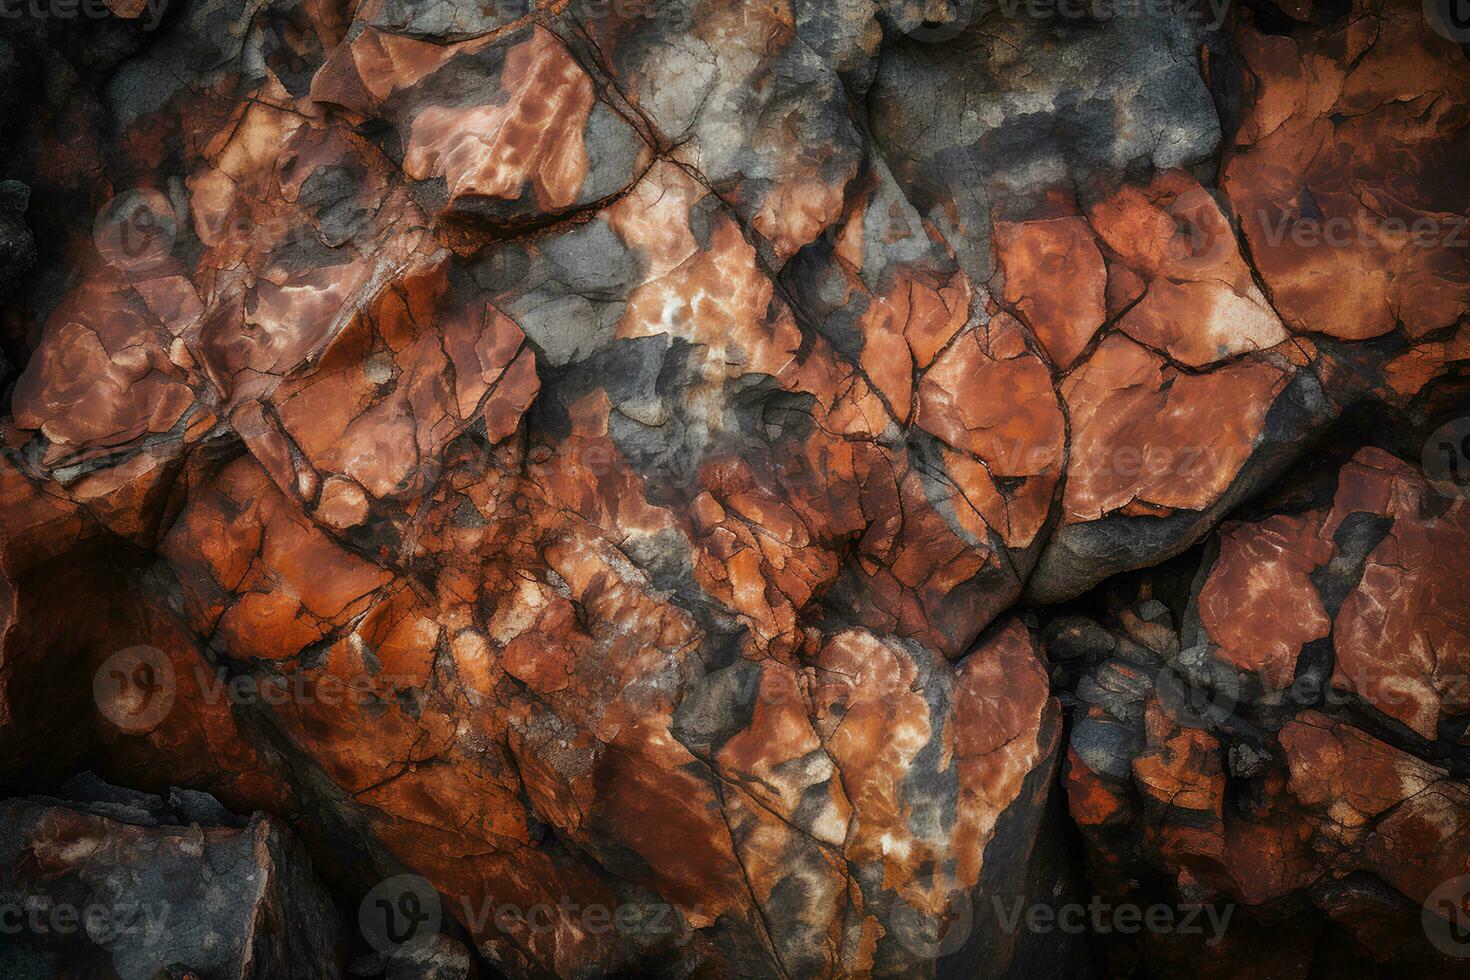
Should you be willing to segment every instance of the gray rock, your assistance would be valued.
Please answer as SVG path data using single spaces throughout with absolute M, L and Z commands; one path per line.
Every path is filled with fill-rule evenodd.
M 37 256 L 35 241 L 25 216 L 30 200 L 30 190 L 25 184 L 14 180 L 0 181 L 0 302 L 4 302 L 35 264 Z
M 32 798 L 0 802 L 0 906 L 20 928 L 0 942 L 0 976 L 21 980 L 74 976 L 114 976 L 124 980 L 151 980 L 158 976 L 230 977 L 234 980 L 325 980 L 343 975 L 345 946 L 342 921 L 291 831 L 272 817 L 257 813 L 244 827 L 166 825 L 154 820 L 169 808 L 160 797 L 107 786 L 91 775 L 68 782 L 66 793 L 94 790 L 103 798 L 87 804 Z
M 464 945 L 453 938 L 441 933 L 431 942 L 410 944 L 386 961 L 385 980 L 467 980 L 475 974 L 474 959 Z

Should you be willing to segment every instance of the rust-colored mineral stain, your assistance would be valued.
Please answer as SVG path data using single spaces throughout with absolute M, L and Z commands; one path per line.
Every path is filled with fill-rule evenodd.
M 1219 646 L 1214 655 L 1262 679 L 1273 689 L 1284 689 L 1293 681 L 1298 655 L 1305 643 L 1328 636 L 1333 628 L 1310 575 L 1332 558 L 1332 548 L 1319 537 L 1320 518 L 1280 515 L 1258 524 L 1244 525 L 1222 535 L 1220 555 L 1200 595 L 1199 606 L 1202 625 Z
M 1339 521 L 1357 510 L 1392 518 L 1392 526 L 1366 559 L 1359 582 L 1343 603 L 1333 632 L 1336 654 L 1333 685 L 1356 694 L 1375 707 L 1430 740 L 1438 736 L 1442 720 L 1470 709 L 1470 608 L 1470 580 L 1462 573 L 1470 550 L 1470 511 L 1458 500 L 1439 516 L 1426 520 L 1422 515 L 1435 494 L 1419 472 L 1381 451 L 1363 450 L 1343 472 L 1333 515 Z
M 1463 246 L 1464 215 L 1470 206 L 1460 152 L 1468 124 L 1462 107 L 1470 91 L 1470 68 L 1454 44 L 1440 42 L 1415 11 L 1388 6 L 1365 10 L 1352 29 L 1300 40 L 1242 30 L 1239 49 L 1249 72 L 1257 78 L 1236 143 L 1225 162 L 1221 184 L 1239 216 L 1257 268 L 1290 327 L 1351 340 L 1377 337 L 1399 328 L 1413 338 L 1456 323 L 1470 308 L 1470 269 Z
M 1122 313 L 1118 328 L 1136 340 L 1192 367 L 1203 367 L 1250 351 L 1267 350 L 1288 339 L 1287 331 L 1261 291 L 1239 251 L 1233 227 L 1213 196 L 1187 174 L 1172 170 L 1161 175 L 1145 188 L 1126 187 L 1090 211 L 1090 219 L 1102 240 L 1143 282 L 1141 295 Z
M 590 168 L 583 134 L 594 102 L 592 82 L 554 35 L 538 26 L 529 39 L 508 50 L 500 82 L 503 94 L 495 104 L 462 108 L 435 105 L 424 108 L 414 118 L 404 160 L 404 172 L 416 180 L 444 177 L 451 200 L 466 197 L 519 198 L 528 184 L 542 207 L 553 211 L 573 205 Z
M 1005 302 L 1014 306 L 1031 326 L 1059 369 L 1068 370 L 1106 319 L 1105 296 L 1107 274 L 1091 228 L 1082 217 L 1065 217 L 1018 223 L 999 223 L 994 227 L 998 256 L 1005 283 L 1003 294 Z
M 1093 520 L 1137 501 L 1172 509 L 1202 510 L 1220 497 L 1248 458 L 1264 424 L 1266 412 L 1288 379 L 1280 369 L 1266 362 L 1242 360 L 1203 375 L 1182 374 L 1151 352 L 1124 337 L 1113 334 L 1063 384 L 1073 440 L 1065 494 L 1068 522 Z
M 90 446 L 121 446 L 148 435 L 169 431 L 195 401 L 184 369 L 171 361 L 165 335 L 147 308 L 117 278 L 105 272 L 62 298 L 44 328 L 47 339 L 18 381 L 13 394 L 14 421 L 22 428 L 40 430 L 52 443 L 52 458 Z

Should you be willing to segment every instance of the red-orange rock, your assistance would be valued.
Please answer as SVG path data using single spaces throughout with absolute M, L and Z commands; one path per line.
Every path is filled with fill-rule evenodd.
M 1245 117 L 1226 158 L 1222 182 L 1261 276 L 1289 327 L 1357 341 L 1399 330 L 1413 339 L 1454 324 L 1470 307 L 1470 266 L 1465 252 L 1468 194 L 1459 150 L 1467 123 L 1462 106 L 1470 90 L 1470 69 L 1458 48 L 1427 28 L 1426 13 L 1414 6 L 1370 1 L 1354 3 L 1351 15 L 1329 29 L 1283 36 L 1242 29 L 1238 41 L 1248 87 Z
M 1341 464 L 1367 438 L 1328 423 L 1386 412 L 1394 443 L 1453 416 L 1466 346 L 1463 254 L 1393 239 L 1389 218 L 1450 224 L 1466 210 L 1453 142 L 1465 129 L 1466 63 L 1410 6 L 1252 5 L 1215 31 L 1190 15 L 1041 18 L 938 2 L 360 3 L 185 4 L 157 23 L 133 2 L 98 24 L 26 20 L 0 42 L 0 138 L 13 162 L 0 197 L 0 778 L 53 786 L 84 763 L 144 790 L 184 784 L 289 821 L 348 907 L 407 873 L 443 912 L 423 947 L 376 951 L 389 975 L 435 959 L 511 975 L 888 976 L 1073 972 L 1081 940 L 1004 924 L 995 904 L 1061 902 L 1076 884 L 1058 795 L 1065 792 L 1098 889 L 1116 899 L 1237 904 L 1247 923 L 1205 950 L 1158 936 L 1111 951 L 1110 966 L 1223 972 L 1253 956 L 1263 972 L 1326 973 L 1388 958 L 1409 910 L 1462 863 L 1467 644 L 1464 508 L 1397 456 L 1366 449 L 1340 470 L 1335 500 L 1292 469 L 1313 444 Z M 1302 242 L 1302 224 L 1344 217 L 1365 236 L 1338 250 Z M 1125 573 L 1167 563 L 1136 604 L 1119 609 Z M 1061 629 L 1046 604 L 1077 599 Z M 1073 711 L 1064 772 L 1061 705 Z
M 1462 501 L 1435 501 L 1420 471 L 1380 450 L 1365 449 L 1339 471 L 1335 496 L 1319 508 L 1227 526 L 1206 554 L 1179 638 L 1158 632 L 1145 644 L 1136 623 L 1149 602 L 1121 610 L 1113 634 L 1072 624 L 1051 634 L 1060 651 L 1081 637 L 1106 659 L 1081 677 L 1066 781 L 1070 806 L 1105 894 L 1169 901 L 1206 899 L 1236 909 L 1245 937 L 1265 928 L 1334 938 L 1346 944 L 1340 956 L 1305 958 L 1291 969 L 1337 971 L 1391 963 L 1419 976 L 1454 968 L 1454 949 L 1420 922 L 1438 889 L 1470 871 L 1464 828 L 1470 820 L 1470 792 L 1464 784 L 1463 704 L 1455 652 L 1470 631 L 1460 620 L 1451 551 L 1439 552 L 1434 576 L 1405 543 L 1456 539 Z M 1154 938 L 1139 952 L 1161 970 L 1200 954 L 1249 968 L 1252 954 L 1225 946 L 1208 954 L 1186 937 Z M 1368 630 L 1361 618 L 1369 611 L 1418 625 Z M 1396 630 L 1410 629 L 1441 659 L 1425 662 Z M 1140 864 L 1152 870 L 1168 887 L 1141 885 Z M 1391 581 L 1393 601 L 1379 598 Z M 1156 601 L 1153 617 L 1168 615 Z

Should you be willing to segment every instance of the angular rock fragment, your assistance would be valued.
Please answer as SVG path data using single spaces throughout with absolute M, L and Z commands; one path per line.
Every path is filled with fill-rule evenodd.
M 345 962 L 341 920 L 299 843 L 280 822 L 261 813 L 244 822 L 205 826 L 192 820 L 205 798 L 182 806 L 146 794 L 117 790 L 102 783 L 73 780 L 62 790 L 68 799 L 12 799 L 0 804 L 0 884 L 7 936 L 0 948 L 0 970 L 8 977 L 102 976 L 129 977 L 182 976 L 325 978 L 340 976 Z

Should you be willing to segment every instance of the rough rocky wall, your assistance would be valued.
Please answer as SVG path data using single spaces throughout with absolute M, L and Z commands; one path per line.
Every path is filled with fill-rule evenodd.
M 77 857 L 56 834 L 108 841 L 98 860 L 142 874 L 167 883 L 186 938 L 122 949 L 23 929 L 19 975 L 274 976 L 288 958 L 303 976 L 783 976 L 1361 975 L 1377 968 L 1470 975 L 1470 684 L 1465 557 L 1470 547 L 1470 315 L 1470 30 L 1434 0 L 1233 3 L 809 0 L 24 0 L 0 20 L 0 535 L 0 790 L 0 875 L 7 902 L 59 895 Z M 87 768 L 136 793 L 211 793 L 210 812 L 159 815 L 146 833 L 66 815 L 35 799 Z M 250 814 L 256 862 L 292 885 L 262 898 L 225 886 L 196 902 L 188 862 L 245 844 L 229 814 Z M 291 922 L 323 934 L 311 957 Z

